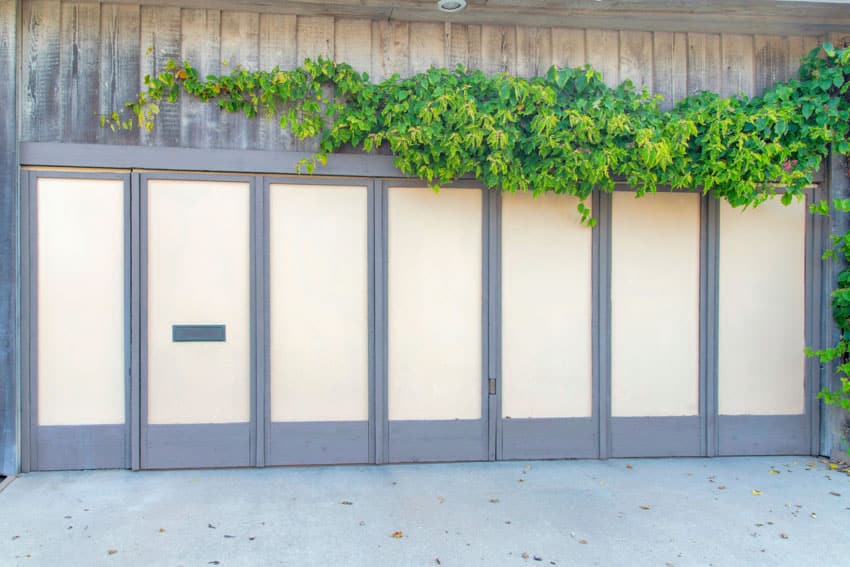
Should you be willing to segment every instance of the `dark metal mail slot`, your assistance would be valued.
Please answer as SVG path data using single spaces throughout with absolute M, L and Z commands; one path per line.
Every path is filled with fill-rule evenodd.
M 225 325 L 173 325 L 172 330 L 172 338 L 173 342 L 224 342 L 226 339 Z

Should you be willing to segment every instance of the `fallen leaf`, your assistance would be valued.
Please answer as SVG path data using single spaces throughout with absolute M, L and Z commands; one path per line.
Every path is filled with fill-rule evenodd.
M 780 537 L 783 539 L 789 539 L 789 536 L 785 533 L 780 533 Z
M 392 533 L 390 537 L 397 539 L 399 539 L 403 537 L 404 535 L 402 531 L 396 531 Z
M 650 510 L 650 506 L 646 505 L 640 505 L 639 508 L 643 510 Z
M 116 549 L 108 549 L 108 555 L 113 555 L 118 553 L 118 550 Z
M 758 496 L 759 496 L 762 494 L 760 490 L 756 489 L 752 489 L 752 494 Z
M 16 535 L 11 538 L 13 540 L 19 539 L 21 537 L 18 535 Z
M 718 490 L 725 490 L 726 488 L 726 486 L 724 485 L 720 485 L 716 488 L 718 488 Z
M 254 536 L 247 538 L 250 540 L 248 541 L 253 541 L 257 538 Z
M 362 519 L 359 523 L 360 526 L 364 526 L 366 525 L 365 521 L 362 521 Z
M 342 505 L 346 505 L 348 506 L 353 505 L 353 502 L 345 500 L 344 500 L 339 503 Z
M 208 523 L 208 528 L 212 529 L 216 529 L 216 526 L 215 526 L 210 523 L 209 525 Z
M 165 533 L 166 530 L 163 528 L 159 528 L 159 533 Z
M 836 464 L 832 463 L 829 466 L 829 468 L 832 470 L 838 470 L 839 468 L 840 467 Z
M 587 544 L 588 542 L 587 540 L 583 539 L 582 539 L 577 543 L 582 544 Z
M 497 498 L 492 498 L 488 501 L 491 503 L 498 503 L 501 501 Z
M 814 512 L 810 514 L 810 516 L 812 519 L 816 519 L 817 517 L 816 512 L 815 514 Z
M 441 565 L 441 560 L 439 558 L 435 558 L 435 562 L 437 565 Z
M 533 560 L 536 561 L 542 561 L 542 557 L 537 556 L 533 556 Z
M 626 467 L 628 469 L 633 469 L 633 466 L 631 464 L 627 464 Z
M 841 494 L 837 492 L 832 491 L 828 493 L 833 496 L 840 497 L 841 495 Z
M 445 502 L 445 497 L 441 496 L 436 497 L 441 504 Z
M 770 469 L 769 472 L 769 474 L 780 474 L 781 471 L 774 469 Z
M 529 554 L 527 552 L 523 552 L 521 555 L 521 556 L 523 559 L 527 559 L 529 558 Z
M 235 538 L 235 536 L 226 534 L 222 537 L 230 539 Z

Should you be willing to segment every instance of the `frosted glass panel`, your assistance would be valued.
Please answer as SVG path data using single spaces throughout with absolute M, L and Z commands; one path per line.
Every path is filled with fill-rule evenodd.
M 249 229 L 250 187 L 245 182 L 149 180 L 148 188 L 148 423 L 155 424 L 248 422 L 250 417 L 250 291 Z M 226 342 L 172 342 L 172 327 L 176 324 L 226 324 Z
M 38 421 L 40 425 L 70 425 L 123 424 L 125 419 L 124 192 L 123 180 L 39 178 L 36 190 L 37 208 L 38 400 Z
M 700 199 L 696 194 L 660 193 L 636 199 L 632 193 L 616 191 L 613 195 L 612 227 L 611 338 L 612 368 L 612 415 L 620 417 L 635 416 L 682 416 L 699 415 L 699 267 Z
M 427 188 L 393 188 L 388 190 L 388 250 L 389 420 L 426 420 L 477 419 L 481 418 L 482 374 L 482 196 L 481 191 L 469 189 L 443 190 L 438 194 Z
M 269 189 L 270 243 L 271 416 L 273 421 L 325 421 L 368 420 L 368 310 L 367 189 L 363 187 L 309 186 L 274 184 Z
M 551 194 L 533 197 L 529 192 L 503 195 L 502 211 L 502 416 L 515 418 L 588 417 L 592 414 L 591 334 L 592 316 L 591 268 L 591 229 L 580 224 L 575 198 Z
M 719 280 L 719 413 L 730 415 L 804 414 L 804 345 L 805 222 L 806 214 L 805 204 L 796 202 L 786 208 L 775 198 L 754 209 L 743 211 L 722 203 L 720 213 Z

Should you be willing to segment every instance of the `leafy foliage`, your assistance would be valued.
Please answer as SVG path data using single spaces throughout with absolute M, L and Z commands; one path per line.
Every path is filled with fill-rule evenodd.
M 145 77 L 145 90 L 123 110 L 101 118 L 102 124 L 114 128 L 152 128 L 161 103 L 175 102 L 182 91 L 205 102 L 216 102 L 223 110 L 276 119 L 299 138 L 320 137 L 319 151 L 301 165 L 309 173 L 345 144 L 368 151 L 388 143 L 401 172 L 425 180 L 435 189 L 467 174 L 501 190 L 565 193 L 579 197 L 582 220 L 594 223 L 584 202 L 595 188 L 611 192 L 617 179 L 623 179 L 641 195 L 665 184 L 680 190 L 701 190 L 727 200 L 732 206 L 755 206 L 774 194 L 776 185 L 784 185 L 783 203 L 801 196 L 832 144 L 841 153 L 849 154 L 848 125 L 850 118 L 850 51 L 825 44 L 804 58 L 798 78 L 772 87 L 759 97 L 749 98 L 741 94 L 727 98 L 708 92 L 695 93 L 665 112 L 659 107 L 660 97 L 635 88 L 629 81 L 611 89 L 593 68 L 551 68 L 545 76 L 528 80 L 504 74 L 488 77 L 479 71 L 432 69 L 405 79 L 395 75 L 377 85 L 348 65 L 318 58 L 291 70 L 252 71 L 236 68 L 230 74 L 201 77 L 190 63 L 169 62 L 161 74 Z

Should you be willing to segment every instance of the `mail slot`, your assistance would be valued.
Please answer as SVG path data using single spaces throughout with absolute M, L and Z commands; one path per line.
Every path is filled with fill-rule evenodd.
M 172 330 L 172 338 L 173 342 L 226 342 L 226 336 L 225 325 L 173 325 Z

